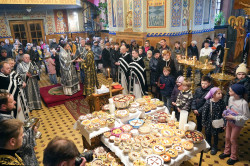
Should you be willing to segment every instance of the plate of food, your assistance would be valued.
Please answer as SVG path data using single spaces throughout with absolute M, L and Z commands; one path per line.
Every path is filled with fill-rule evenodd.
M 144 121 L 140 119 L 133 119 L 129 121 L 129 124 L 134 128 L 138 128 L 143 125 Z
M 204 135 L 200 132 L 195 130 L 193 131 L 188 130 L 188 131 L 185 132 L 185 135 L 188 140 L 192 140 L 194 144 L 195 143 L 201 143 L 204 139 Z

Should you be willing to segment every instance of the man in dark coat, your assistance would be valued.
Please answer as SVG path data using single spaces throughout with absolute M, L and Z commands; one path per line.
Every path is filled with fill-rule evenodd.
M 162 55 L 162 51 L 165 50 L 170 50 L 171 51 L 170 47 L 168 46 L 166 40 L 165 39 L 161 39 L 160 44 L 161 45 L 160 50 L 161 55 Z
M 118 63 L 119 59 L 121 56 L 120 54 L 119 43 L 115 43 L 114 49 L 112 49 L 110 55 L 111 53 L 110 57 L 111 63 L 111 72 L 113 79 L 114 82 L 116 82 L 118 78 L 118 65 L 119 67 Z
M 7 39 L 5 39 L 5 45 L 2 47 L 7 50 L 7 56 L 8 58 L 12 58 L 12 53 L 13 45 L 9 43 L 9 40 Z
M 58 44 L 56 42 L 56 38 L 53 38 L 52 42 L 49 46 L 50 49 L 54 49 L 52 48 L 56 49 L 58 46 Z
M 197 129 L 198 131 L 202 131 L 202 114 L 201 110 L 200 113 L 198 110 L 204 105 L 206 101 L 205 97 L 207 93 L 208 93 L 213 86 L 212 84 L 211 86 L 212 80 L 211 78 L 207 76 L 203 76 L 201 80 L 201 87 L 197 88 L 194 95 L 192 103 L 191 108 L 196 116 L 197 122 Z
M 110 54 L 110 53 L 112 49 L 110 47 L 110 43 L 108 42 L 104 45 L 106 45 L 102 52 L 102 59 L 101 59 L 103 64 L 103 68 L 105 68 L 106 69 L 111 67 Z

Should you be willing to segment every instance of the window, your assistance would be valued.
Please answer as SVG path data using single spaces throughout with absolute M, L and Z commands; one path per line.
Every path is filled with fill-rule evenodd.
M 216 0 L 216 15 L 219 14 L 222 8 L 222 1 L 224 0 Z

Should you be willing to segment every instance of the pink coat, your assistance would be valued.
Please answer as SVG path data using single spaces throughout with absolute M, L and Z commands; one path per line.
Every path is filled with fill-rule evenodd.
M 49 75 L 50 74 L 56 74 L 55 63 L 53 59 L 51 58 L 49 58 L 45 61 L 47 61 L 47 66 Z

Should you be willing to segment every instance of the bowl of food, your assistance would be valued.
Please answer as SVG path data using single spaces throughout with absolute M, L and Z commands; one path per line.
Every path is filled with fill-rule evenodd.
M 189 130 L 185 132 L 185 135 L 186 139 L 193 141 L 193 143 L 200 143 L 204 140 L 204 136 L 201 132 L 194 130 L 193 131 Z

